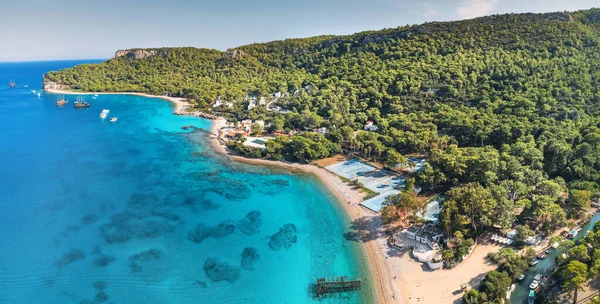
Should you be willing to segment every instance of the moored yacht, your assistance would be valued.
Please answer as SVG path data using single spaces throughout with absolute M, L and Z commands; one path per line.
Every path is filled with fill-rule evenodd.
M 83 98 L 81 97 L 77 97 L 77 101 L 74 102 L 74 107 L 77 108 L 86 108 L 90 106 L 89 103 L 85 102 Z
M 57 102 L 56 100 L 56 105 L 59 106 L 63 106 L 67 104 L 67 100 L 64 99 L 64 96 L 60 95 L 58 98 Z
M 116 122 L 118 119 L 118 117 L 112 117 L 111 119 L 110 117 L 110 122 Z
M 100 118 L 105 119 L 109 113 L 111 111 L 107 109 L 103 109 L 101 113 L 100 114 Z

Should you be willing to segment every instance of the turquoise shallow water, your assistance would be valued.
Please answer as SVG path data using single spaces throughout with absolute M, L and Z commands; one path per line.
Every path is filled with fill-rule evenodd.
M 192 125 L 201 129 L 209 129 L 210 121 L 172 115 L 172 106 L 164 100 L 122 95 L 101 95 L 95 100 L 86 96 L 92 107 L 80 111 L 71 107 L 75 96 L 66 96 L 72 101 L 61 109 L 54 105 L 56 95 L 42 93 L 41 99 L 30 93 L 31 89 L 40 90 L 42 73 L 82 63 L 73 61 L 0 64 L 0 240 L 0 303 L 372 303 L 373 289 L 368 285 L 360 292 L 335 295 L 324 300 L 315 300 L 309 286 L 317 277 L 341 275 L 364 278 L 369 276 L 360 244 L 348 241 L 342 236 L 349 228 L 349 222 L 332 195 L 313 176 L 293 175 L 279 170 L 233 163 L 214 153 L 208 146 L 205 131 L 182 131 L 181 126 Z M 101 120 L 98 113 L 105 108 L 120 119 L 115 123 Z M 18 83 L 18 88 L 9 89 L 7 84 L 12 77 Z

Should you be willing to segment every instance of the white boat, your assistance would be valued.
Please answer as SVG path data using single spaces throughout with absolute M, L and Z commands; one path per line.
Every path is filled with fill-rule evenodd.
M 508 288 L 506 296 L 506 299 L 510 300 L 510 298 L 516 287 L 516 286 L 517 285 L 513 284 Z
M 27 84 L 23 87 L 28 88 L 28 85 Z
M 36 94 L 36 90 L 31 90 L 32 95 L 33 94 Z
M 98 97 L 98 94 L 95 94 L 94 97 Z
M 111 119 L 110 117 L 110 122 L 116 122 L 118 119 L 118 117 L 112 117 Z
M 37 96 L 38 98 L 41 97 L 41 93 L 37 93 Z
M 92 97 L 92 99 L 96 99 L 96 97 Z
M 109 113 L 110 111 L 111 110 L 103 109 L 101 113 L 100 114 L 100 118 L 105 119 Z
M 541 274 L 537 274 L 534 278 L 533 282 L 530 285 L 530 289 L 535 290 L 539 287 L 540 284 L 543 277 L 543 275 Z

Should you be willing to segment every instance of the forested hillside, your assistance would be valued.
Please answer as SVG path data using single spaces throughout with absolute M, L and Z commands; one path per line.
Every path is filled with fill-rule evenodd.
M 359 33 L 347 36 L 325 36 L 248 45 L 224 52 L 191 48 L 152 49 L 153 55 L 142 59 L 122 56 L 97 65 L 86 65 L 47 74 L 46 79 L 66 86 L 72 90 L 145 92 L 190 97 L 198 107 L 208 107 L 219 96 L 226 100 L 238 100 L 234 108 L 218 108 L 240 119 L 266 119 L 275 129 L 330 128 L 326 140 L 316 135 L 282 140 L 271 144 L 263 156 L 304 161 L 326 156 L 341 148 L 357 150 L 366 156 L 379 159 L 398 158 L 398 153 L 428 153 L 430 157 L 428 168 L 416 181 L 427 189 L 438 191 L 454 186 L 470 184 L 453 192 L 457 200 L 471 189 L 480 193 L 487 204 L 476 210 L 464 210 L 468 204 L 454 206 L 459 214 L 470 213 L 472 230 L 498 223 L 509 227 L 522 216 L 538 217 L 549 231 L 577 212 L 582 200 L 566 199 L 572 191 L 583 190 L 583 197 L 597 192 L 600 177 L 600 8 L 569 13 L 499 15 L 455 22 L 434 23 Z M 277 91 L 293 93 L 277 102 L 290 113 L 283 114 L 256 107 L 248 112 L 242 100 L 246 94 L 264 96 Z M 446 208 L 443 224 L 449 233 L 464 225 L 464 219 L 451 216 L 452 208 Z M 379 126 L 378 132 L 360 132 L 354 137 L 352 130 L 360 129 L 368 119 Z M 306 152 L 299 157 L 298 148 Z

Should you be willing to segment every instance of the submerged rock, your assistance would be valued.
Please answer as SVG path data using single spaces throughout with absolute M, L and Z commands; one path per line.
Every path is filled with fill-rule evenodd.
M 297 242 L 296 227 L 292 224 L 289 223 L 282 226 L 279 231 L 271 236 L 269 243 L 270 248 L 274 250 L 279 250 L 283 248 L 288 249 Z
M 104 290 L 108 284 L 109 283 L 98 281 L 100 282 L 95 282 L 93 285 L 95 289 L 102 290 Z
M 167 222 L 160 222 L 152 220 L 145 221 L 140 219 L 134 214 L 127 212 L 120 213 L 116 213 L 111 216 L 111 223 L 103 225 L 99 228 L 101 236 L 110 244 L 125 242 L 132 238 L 144 239 L 155 238 L 175 230 L 175 226 Z
M 245 269 L 250 270 L 254 269 L 253 265 L 260 257 L 261 256 L 257 253 L 257 249 L 253 247 L 248 247 L 243 250 L 243 251 L 241 255 L 241 267 Z
M 76 249 L 72 249 L 66 253 L 63 257 L 56 262 L 57 267 L 62 267 L 79 260 L 84 259 L 86 255 L 85 254 L 82 250 Z
M 188 233 L 188 239 L 196 243 L 200 243 L 207 238 L 211 237 L 216 238 L 223 238 L 231 234 L 235 231 L 235 226 L 228 221 L 224 221 L 216 226 L 212 227 L 207 226 L 201 223 L 199 224 L 193 229 Z
M 224 280 L 232 283 L 239 279 L 240 273 L 240 269 L 237 267 L 229 265 L 229 263 L 222 261 L 217 258 L 211 257 L 206 260 L 203 268 L 207 276 L 214 282 L 222 281 Z
M 83 217 L 82 222 L 83 225 L 88 225 L 93 224 L 98 221 L 98 216 L 95 214 L 89 214 Z
M 158 249 L 152 249 L 143 251 L 131 256 L 129 259 L 130 263 L 129 265 L 132 272 L 141 272 L 143 269 L 141 263 L 158 260 L 163 256 L 163 252 Z
M 112 256 L 104 255 L 99 256 L 94 262 L 94 265 L 97 267 L 104 267 L 116 261 L 116 258 Z
M 109 299 L 107 294 L 103 291 L 99 291 L 96 295 L 94 299 L 94 303 L 102 303 L 108 300 Z
M 240 220 L 239 221 L 237 225 L 238 229 L 245 234 L 250 235 L 251 235 L 255 234 L 259 232 L 259 229 L 262 223 L 262 221 L 260 217 L 261 216 L 261 212 L 257 210 L 256 210 L 249 212 L 246 216 L 246 217 Z

